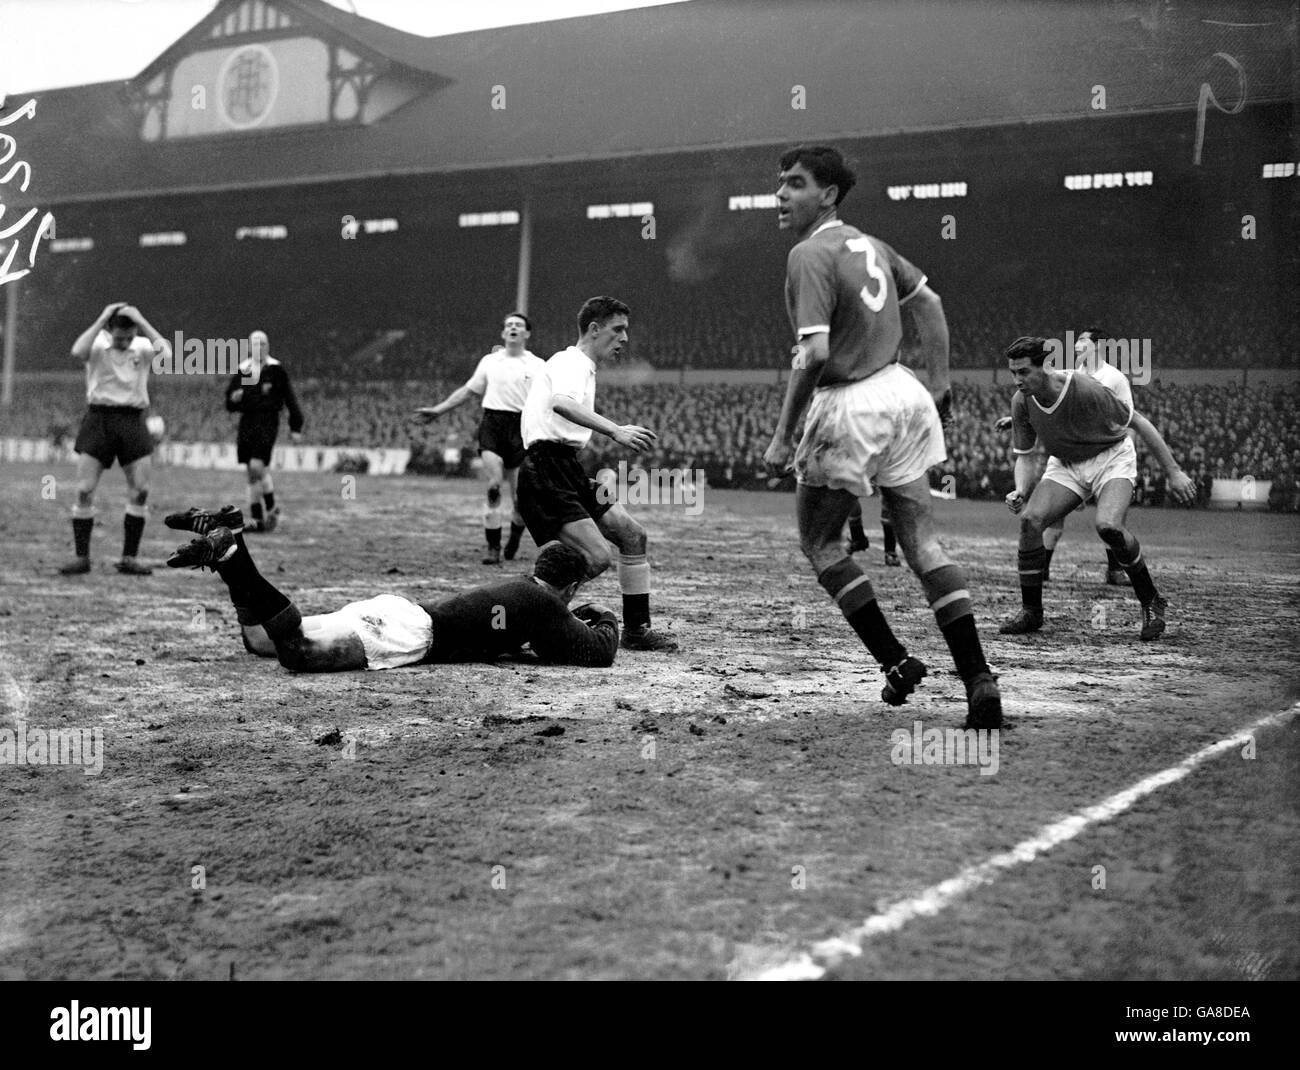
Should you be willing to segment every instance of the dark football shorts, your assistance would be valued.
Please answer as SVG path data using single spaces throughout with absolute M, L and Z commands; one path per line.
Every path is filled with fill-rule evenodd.
M 520 467 L 525 455 L 521 431 L 521 413 L 501 410 L 484 409 L 478 432 L 478 442 L 480 450 L 493 452 L 502 458 L 505 467 L 513 469 Z
M 237 432 L 237 462 L 242 465 L 246 464 L 252 459 L 257 459 L 269 465 L 278 434 L 279 418 L 277 412 L 275 421 L 261 420 L 241 420 Z
M 154 443 L 146 425 L 145 410 L 131 407 L 102 405 L 91 405 L 81 424 L 74 446 L 75 451 L 92 457 L 105 468 L 111 468 L 115 461 L 124 467 L 153 453 Z
M 578 451 L 572 447 L 552 442 L 537 442 L 528 450 L 519 471 L 517 506 L 530 535 L 539 547 L 558 538 L 561 528 L 567 524 L 589 518 L 598 521 L 611 507 L 614 501 L 602 502 L 596 497 L 597 482 L 587 476 L 577 458 Z

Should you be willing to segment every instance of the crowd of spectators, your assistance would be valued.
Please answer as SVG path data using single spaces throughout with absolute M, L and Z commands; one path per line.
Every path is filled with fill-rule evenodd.
M 1135 404 L 1160 429 L 1181 466 L 1197 483 L 1199 504 L 1206 505 L 1214 478 L 1272 481 L 1274 507 L 1295 510 L 1300 466 L 1300 388 L 1161 385 L 1134 388 Z M 598 396 L 599 411 L 617 421 L 651 427 L 659 436 L 654 450 L 639 459 L 647 468 L 703 470 L 711 486 L 761 489 L 770 486 L 762 461 L 781 402 L 782 388 L 775 384 L 602 386 Z M 444 398 L 460 382 L 452 380 L 352 382 L 299 379 L 296 392 L 307 416 L 306 441 L 319 446 L 411 448 L 413 470 L 467 474 L 476 447 L 477 405 L 465 404 L 430 425 L 412 419 L 412 409 Z M 949 459 L 932 471 L 932 482 L 965 498 L 1001 499 L 1014 485 L 1009 436 L 993 430 L 994 420 L 1010 411 L 1011 385 L 959 385 L 947 440 Z M 186 381 L 156 377 L 153 388 L 154 410 L 163 415 L 172 441 L 225 441 L 233 439 L 232 418 L 223 410 L 219 383 L 206 390 Z M 74 433 L 83 408 L 79 383 L 24 385 L 5 430 L 19 436 L 60 438 Z M 1164 473 L 1140 445 L 1140 476 L 1135 499 L 1142 504 L 1165 504 Z M 591 472 L 632 458 L 610 440 L 597 434 L 583 456 Z

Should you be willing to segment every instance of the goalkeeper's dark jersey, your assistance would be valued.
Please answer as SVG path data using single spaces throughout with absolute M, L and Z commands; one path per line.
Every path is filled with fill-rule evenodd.
M 433 643 L 423 662 L 455 662 L 494 659 L 502 655 L 515 654 L 526 643 L 539 658 L 549 662 L 606 668 L 614 663 L 619 637 L 618 622 L 612 613 L 584 611 L 584 619 L 575 616 L 559 596 L 528 578 L 518 578 L 484 586 L 432 603 L 419 603 L 433 621 Z

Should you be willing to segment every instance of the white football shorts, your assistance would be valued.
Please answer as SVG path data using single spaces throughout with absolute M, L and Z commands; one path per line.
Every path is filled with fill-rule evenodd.
M 1085 502 L 1097 494 L 1109 480 L 1119 478 L 1127 479 L 1131 486 L 1136 485 L 1137 477 L 1136 450 L 1131 439 L 1126 436 L 1121 442 L 1097 455 L 1084 461 L 1072 463 L 1063 462 L 1056 457 L 1050 457 L 1043 473 L 1042 479 L 1052 481 L 1071 490 Z
M 348 604 L 333 613 L 304 620 L 304 633 L 316 638 L 318 628 L 332 632 L 336 629 L 345 628 L 360 637 L 365 652 L 367 669 L 378 670 L 406 666 L 420 662 L 428 652 L 433 642 L 433 625 L 430 616 L 417 604 L 403 597 L 386 594 Z
M 941 423 L 931 395 L 910 370 L 896 363 L 861 381 L 816 389 L 810 406 L 803 436 L 795 452 L 794 470 L 799 484 L 845 490 L 860 498 L 872 495 L 874 485 L 889 487 L 902 485 L 919 478 L 947 457 Z

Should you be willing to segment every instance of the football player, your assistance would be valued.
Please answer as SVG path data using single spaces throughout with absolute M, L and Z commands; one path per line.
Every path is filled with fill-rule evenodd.
M 1011 406 L 1016 487 L 1005 499 L 1011 512 L 1021 516 L 1018 561 L 1023 608 L 998 629 L 1004 634 L 1024 634 L 1042 628 L 1042 578 L 1046 557 L 1042 532 L 1093 496 L 1097 499 L 1096 529 L 1103 542 L 1115 552 L 1141 604 L 1144 619 L 1139 638 L 1151 641 L 1165 632 L 1167 601 L 1157 593 L 1136 537 L 1124 526 L 1137 475 L 1136 450 L 1126 431 L 1132 425 L 1167 471 L 1169 491 L 1176 501 L 1189 502 L 1195 496 L 1191 479 L 1180 469 L 1159 432 L 1127 402 L 1085 373 L 1055 371 L 1043 366 L 1049 349 L 1044 338 L 1020 337 L 1004 353 L 1018 389 Z M 1040 439 L 1050 457 L 1040 479 L 1034 487 L 1030 452 Z
M 570 612 L 568 605 L 586 575 L 586 561 L 579 552 L 559 544 L 547 545 L 538 557 L 532 576 L 500 581 L 433 602 L 420 603 L 389 593 L 348 604 L 329 614 L 303 616 L 292 600 L 259 573 L 243 539 L 243 514 L 232 505 L 216 511 L 193 509 L 164 518 L 168 527 L 201 536 L 176 550 L 167 563 L 169 567 L 212 568 L 227 585 L 248 652 L 278 659 L 284 667 L 297 672 L 385 669 L 417 664 L 485 660 L 518 653 L 526 643 L 542 661 L 604 668 L 613 664 L 618 644 L 618 624 L 613 612 L 599 605 L 586 605 Z
M 120 302 L 107 305 L 97 320 L 76 339 L 70 352 L 74 360 L 85 364 L 88 410 L 82 422 L 74 446 L 77 457 L 77 497 L 71 513 L 76 556 L 59 570 L 64 576 L 90 572 L 90 543 L 94 521 L 94 493 L 104 470 L 119 462 L 127 483 L 122 555 L 115 568 L 127 575 L 148 575 L 153 571 L 137 559 L 139 547 L 146 521 L 151 457 L 155 446 L 145 421 L 149 403 L 147 384 L 153 358 L 170 359 L 170 345 L 133 305 Z
M 511 499 L 511 531 L 504 550 L 504 560 L 514 560 L 525 528 L 518 506 L 518 471 L 524 456 L 521 428 L 521 414 L 532 381 L 544 362 L 525 347 L 531 332 L 531 322 L 524 313 L 512 312 L 504 318 L 501 336 L 505 344 L 481 358 L 471 378 L 439 404 L 415 410 L 427 422 L 464 403 L 472 394 L 480 397 L 483 411 L 478 438 L 484 473 L 488 480 L 484 530 L 488 551 L 483 564 L 500 564 L 503 556 L 501 542 L 502 515 L 500 506 L 503 483 L 509 487 Z

